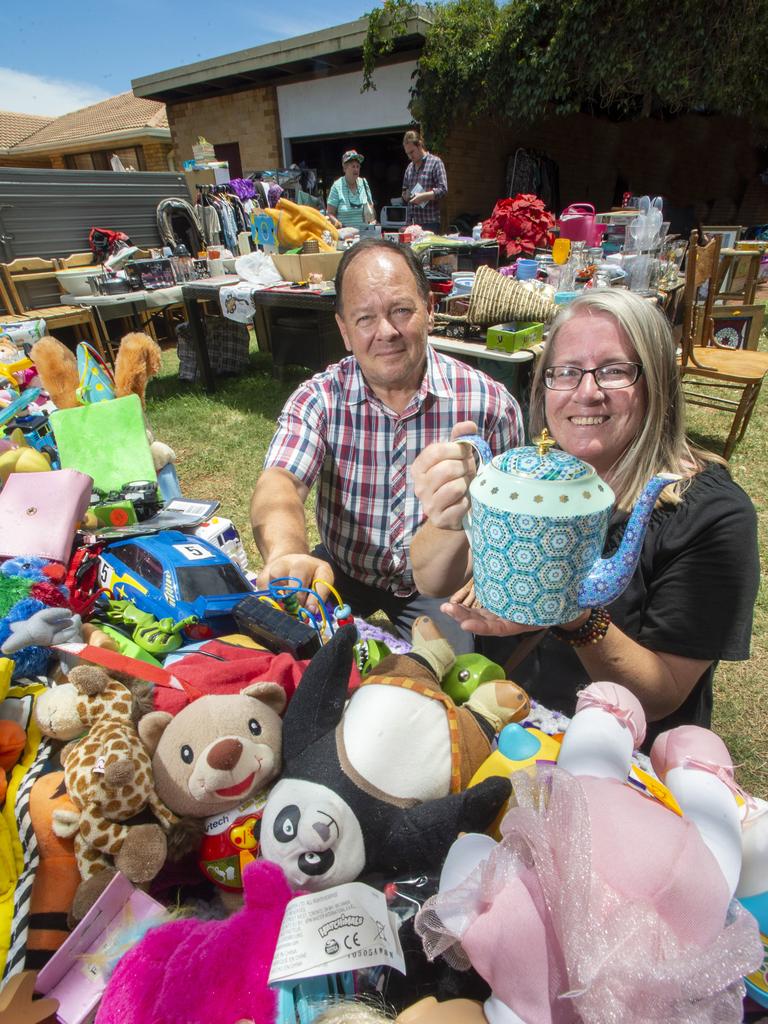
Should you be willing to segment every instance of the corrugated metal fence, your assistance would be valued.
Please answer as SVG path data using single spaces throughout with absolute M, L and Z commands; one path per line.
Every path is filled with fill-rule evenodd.
M 18 257 L 35 256 L 47 258 L 61 257 L 88 250 L 88 233 L 95 226 L 123 231 L 140 247 L 161 245 L 156 223 L 156 207 L 161 199 L 174 196 L 189 198 L 184 176 L 177 173 L 122 173 L 0 167 L 0 262 L 8 262 Z

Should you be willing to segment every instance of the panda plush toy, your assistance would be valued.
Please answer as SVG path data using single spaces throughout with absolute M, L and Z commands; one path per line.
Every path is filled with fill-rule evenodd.
M 468 703 L 459 708 L 440 688 L 439 680 L 452 663 L 454 653 L 426 616 L 415 621 L 410 655 L 389 655 L 346 701 L 356 633 L 353 625 L 343 626 L 312 659 L 285 714 L 283 726 L 284 769 L 265 806 L 261 826 L 261 855 L 280 865 L 292 885 L 314 892 L 376 872 L 395 877 L 404 872 L 438 869 L 453 840 L 463 831 L 482 831 L 489 826 L 510 795 L 510 782 L 493 777 L 467 791 L 469 780 L 491 751 L 494 734 L 507 722 L 524 718 L 530 708 L 526 694 L 512 682 L 502 681 L 480 685 Z

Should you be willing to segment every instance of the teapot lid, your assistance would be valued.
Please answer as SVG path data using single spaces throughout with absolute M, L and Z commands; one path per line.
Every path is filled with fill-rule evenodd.
M 581 479 L 594 475 L 593 467 L 574 456 L 560 450 L 552 449 L 556 442 L 545 428 L 540 435 L 534 438 L 534 445 L 512 449 L 495 458 L 492 463 L 501 471 L 535 480 L 550 481 L 568 481 Z

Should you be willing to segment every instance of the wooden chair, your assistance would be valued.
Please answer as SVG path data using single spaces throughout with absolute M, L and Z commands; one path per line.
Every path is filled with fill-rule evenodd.
M 8 294 L 12 312 L 27 317 L 31 315 L 44 319 L 50 331 L 71 326 L 77 339 L 90 341 L 103 358 L 107 358 L 102 341 L 100 329 L 92 308 L 87 306 L 52 304 L 49 300 L 63 292 L 56 278 L 56 272 L 61 269 L 57 261 L 34 257 L 18 258 L 8 264 L 0 264 L 0 276 Z
M 56 261 L 59 265 L 59 269 L 75 269 L 84 267 L 97 265 L 94 259 L 94 254 L 90 251 L 86 251 L 72 254 L 66 257 L 61 258 Z
M 716 283 L 715 303 L 728 303 L 735 302 L 750 305 L 754 302 L 760 265 L 761 255 L 760 251 L 746 251 L 722 247 Z
M 718 347 L 714 339 L 713 308 L 721 240 L 716 236 L 703 246 L 698 245 L 698 231 L 692 231 L 686 265 L 686 280 L 684 298 L 684 320 L 679 364 L 685 397 L 688 403 L 731 413 L 733 420 L 724 448 L 724 458 L 729 459 L 736 444 L 744 436 L 768 368 L 768 353 Z M 703 302 L 698 301 L 700 288 L 706 283 L 709 289 Z
M 0 275 L 0 316 L 6 317 L 8 318 L 13 315 L 11 299 L 3 280 L 2 275 Z

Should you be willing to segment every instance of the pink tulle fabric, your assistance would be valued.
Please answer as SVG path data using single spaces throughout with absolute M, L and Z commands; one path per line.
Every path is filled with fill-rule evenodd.
M 743 977 L 761 963 L 762 948 L 754 918 L 733 900 L 715 940 L 704 946 L 682 941 L 652 901 L 630 901 L 594 873 L 588 794 L 577 778 L 556 767 L 545 767 L 533 776 L 521 771 L 513 775 L 513 805 L 502 823 L 502 839 L 488 859 L 458 888 L 429 898 L 416 918 L 416 927 L 430 960 L 440 955 L 459 970 L 473 966 L 489 983 L 495 995 L 523 1017 L 531 1002 L 524 995 L 535 977 L 540 988 L 548 990 L 551 1020 L 557 1024 L 581 1020 L 593 1024 L 667 1024 L 737 1024 L 742 1020 Z M 515 901 L 525 894 L 524 921 L 536 920 L 527 937 L 516 923 Z M 455 934 L 442 922 L 462 919 L 461 934 Z M 655 857 L 650 841 L 647 857 Z

